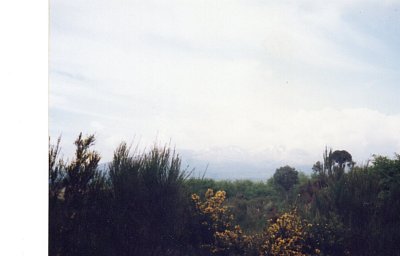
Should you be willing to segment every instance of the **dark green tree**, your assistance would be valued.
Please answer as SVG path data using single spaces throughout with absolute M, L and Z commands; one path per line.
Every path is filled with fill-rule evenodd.
M 287 165 L 286 166 L 278 168 L 275 172 L 273 176 L 274 184 L 276 185 L 284 191 L 286 198 L 286 200 L 288 200 L 288 196 L 290 191 L 291 191 L 295 184 L 297 184 L 299 180 L 298 176 L 298 172 L 293 168 Z
M 56 146 L 49 146 L 49 239 L 49 255 L 87 255 L 95 253 L 96 243 L 103 232 L 94 232 L 104 223 L 98 222 L 102 215 L 97 206 L 102 199 L 102 193 L 104 189 L 105 180 L 104 176 L 97 168 L 101 156 L 90 148 L 94 145 L 95 139 L 93 135 L 84 137 L 80 134 L 74 143 L 76 147 L 74 158 L 70 162 L 66 163 L 58 159 L 60 139 Z

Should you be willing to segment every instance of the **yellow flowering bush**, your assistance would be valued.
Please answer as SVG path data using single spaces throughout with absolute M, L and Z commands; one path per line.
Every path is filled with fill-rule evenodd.
M 223 205 L 226 198 L 226 194 L 225 191 L 218 191 L 214 194 L 213 189 L 208 189 L 205 195 L 205 200 L 201 201 L 200 197 L 194 193 L 192 196 L 192 201 L 194 202 L 196 211 L 202 228 L 202 237 L 203 239 L 201 247 L 209 251 L 213 255 L 245 255 L 246 250 L 251 244 L 251 237 L 244 235 L 239 225 L 234 225 L 232 224 L 234 217 L 229 214 L 227 207 Z
M 307 241 L 310 237 L 310 230 L 313 224 L 309 224 L 304 220 L 300 219 L 295 209 L 289 213 L 285 213 L 279 217 L 276 221 L 269 220 L 269 225 L 264 232 L 263 236 L 264 236 L 260 251 L 260 255 L 268 255 L 291 256 L 319 255 L 320 250 L 316 248 L 311 248 Z
M 233 225 L 234 217 L 230 215 L 228 209 L 224 204 L 226 193 L 218 190 L 215 194 L 212 189 L 208 189 L 203 200 L 196 194 L 192 194 L 192 200 L 194 204 L 200 227 L 199 235 L 201 239 L 200 247 L 206 250 L 207 253 L 213 255 L 253 255 L 257 254 L 261 255 L 292 256 L 299 256 L 320 255 L 320 250 L 314 247 L 313 236 L 311 232 L 313 225 L 308 223 L 300 218 L 295 209 L 282 215 L 274 221 L 268 220 L 268 226 L 262 234 L 245 235 L 239 225 Z

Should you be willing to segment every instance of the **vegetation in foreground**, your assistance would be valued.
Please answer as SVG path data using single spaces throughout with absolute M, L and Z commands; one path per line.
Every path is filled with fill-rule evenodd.
M 337 151 L 325 150 L 322 161 L 313 166 L 314 173 L 309 177 L 289 166 L 278 168 L 273 177 L 264 182 L 254 182 L 246 180 L 226 181 L 190 178 L 190 173 L 181 169 L 181 159 L 174 151 L 166 147 L 154 147 L 148 152 L 142 153 L 132 152 L 125 142 L 116 149 L 108 171 L 99 170 L 100 155 L 92 149 L 95 141 L 94 136 L 79 136 L 75 142 L 76 150 L 74 159 L 67 162 L 60 158 L 60 140 L 54 145 L 49 144 L 49 255 L 261 255 L 400 255 L 400 156 L 396 154 L 393 159 L 382 156 L 375 156 L 371 164 L 366 166 L 358 166 L 342 152 L 337 158 Z

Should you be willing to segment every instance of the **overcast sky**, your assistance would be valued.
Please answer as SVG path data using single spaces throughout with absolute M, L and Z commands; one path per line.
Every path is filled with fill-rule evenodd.
M 113 150 L 123 140 L 148 148 L 156 141 L 162 144 L 170 143 L 190 157 L 214 163 L 290 164 L 294 166 L 311 165 L 320 159 L 325 146 L 348 150 L 357 162 L 365 162 L 373 153 L 391 156 L 400 149 L 400 1 L 289 1 L 247 0 L 239 1 L 199 0 L 165 1 L 99 0 L 93 1 L 63 0 L 50 0 L 50 56 L 49 127 L 50 137 L 55 138 L 62 134 L 64 156 L 71 157 L 74 140 L 81 130 L 84 134 L 95 133 L 98 140 L 95 148 L 103 155 L 103 162 L 111 160 Z

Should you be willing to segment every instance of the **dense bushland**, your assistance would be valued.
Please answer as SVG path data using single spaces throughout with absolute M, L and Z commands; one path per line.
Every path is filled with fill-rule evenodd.
M 180 169 L 180 159 L 174 152 L 167 148 L 152 148 L 149 153 L 132 154 L 126 143 L 122 143 L 116 150 L 108 172 L 101 172 L 97 167 L 100 158 L 98 154 L 90 148 L 94 143 L 95 138 L 91 136 L 84 138 L 80 135 L 75 142 L 76 150 L 74 159 L 67 163 L 62 160 L 58 159 L 59 145 L 49 147 L 49 157 L 50 235 L 50 255 L 175 255 L 190 248 L 189 228 L 190 214 L 190 196 L 185 189 L 184 182 L 187 174 Z
M 289 166 L 280 167 L 269 180 L 256 182 L 247 180 L 219 181 L 208 179 L 191 178 L 189 172 L 182 170 L 180 157 L 171 148 L 154 146 L 147 152 L 132 151 L 124 142 L 114 152 L 113 159 L 106 170 L 99 170 L 100 155 L 91 148 L 95 142 L 94 136 L 77 136 L 75 156 L 68 162 L 60 157 L 60 140 L 54 145 L 49 142 L 49 255 L 248 255 L 400 255 L 400 156 L 396 154 L 394 159 L 376 155 L 369 165 L 357 166 L 345 151 L 324 151 L 322 162 L 318 161 L 313 167 L 314 172 L 310 177 Z

